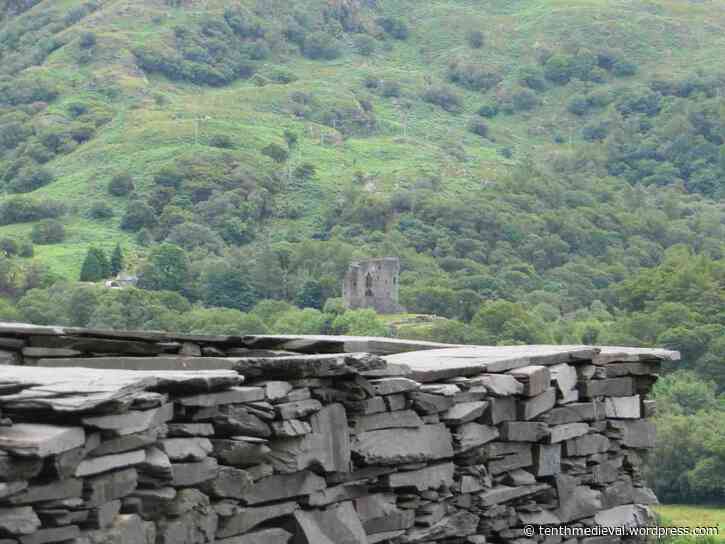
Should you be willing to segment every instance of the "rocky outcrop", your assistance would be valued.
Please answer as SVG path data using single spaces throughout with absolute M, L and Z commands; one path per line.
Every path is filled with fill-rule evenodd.
M 648 504 L 657 500 L 643 482 L 641 470 L 655 437 L 653 424 L 641 418 L 654 410 L 645 398 L 660 362 L 678 354 L 659 350 L 565 346 L 462 347 L 371 338 L 173 335 L 169 333 L 102 331 L 4 324 L 0 330 L 0 400 L 0 540 L 25 544 L 61 542 L 112 544 L 221 544 L 516 543 L 551 542 L 523 536 L 524 525 L 642 525 L 648 523 Z

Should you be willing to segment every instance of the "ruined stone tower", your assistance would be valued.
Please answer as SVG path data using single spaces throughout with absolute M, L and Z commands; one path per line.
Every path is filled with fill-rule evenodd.
M 350 309 L 371 308 L 380 313 L 390 314 L 402 311 L 399 302 L 399 281 L 400 263 L 398 257 L 385 257 L 387 258 L 372 259 L 351 263 L 344 280 L 343 287 L 343 295 L 345 306 Z

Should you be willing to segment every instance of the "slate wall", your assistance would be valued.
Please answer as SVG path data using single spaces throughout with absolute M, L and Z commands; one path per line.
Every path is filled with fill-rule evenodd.
M 526 536 L 525 526 L 639 526 L 649 524 L 649 506 L 657 500 L 642 480 L 642 469 L 655 440 L 653 424 L 644 419 L 655 411 L 653 402 L 646 399 L 661 360 L 677 358 L 671 352 L 580 347 L 426 349 L 438 346 L 371 339 L 272 337 L 218 337 L 93 331 L 0 325 L 0 390 L 0 543 L 176 544 L 216 542 L 221 544 L 512 543 L 609 544 L 633 540 L 616 536 L 576 538 Z M 404 352 L 392 356 L 340 353 L 353 345 L 384 353 Z

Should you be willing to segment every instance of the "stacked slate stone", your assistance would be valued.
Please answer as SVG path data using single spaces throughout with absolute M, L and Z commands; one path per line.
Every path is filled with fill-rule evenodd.
M 653 402 L 646 399 L 661 361 L 677 359 L 677 353 L 658 350 L 572 346 L 467 347 L 371 338 L 333 337 L 219 337 L 0 325 L 0 355 L 8 364 L 0 368 L 0 543 L 73 542 L 79 544 L 200 544 L 210 542 L 219 544 L 528 543 L 604 544 L 628 541 L 617 537 L 563 538 L 525 535 L 525 526 L 638 526 L 650 523 L 647 505 L 657 500 L 643 481 L 642 471 L 654 442 Z

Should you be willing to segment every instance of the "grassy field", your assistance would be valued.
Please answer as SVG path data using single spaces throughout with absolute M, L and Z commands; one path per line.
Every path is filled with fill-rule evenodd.
M 411 185 L 432 172 L 444 178 L 442 193 L 456 199 L 480 192 L 496 194 L 496 180 L 507 173 L 518 156 L 549 152 L 557 148 L 554 135 L 576 140 L 579 120 L 565 110 L 571 95 L 591 90 L 593 83 L 577 82 L 547 91 L 537 111 L 497 117 L 489 121 L 491 138 L 485 140 L 467 131 L 466 126 L 479 107 L 493 96 L 457 88 L 463 100 L 463 112 L 453 116 L 419 98 L 427 85 L 444 82 L 447 63 L 454 58 L 489 66 L 503 74 L 505 84 L 515 84 L 521 67 L 535 65 L 540 50 L 569 51 L 590 47 L 611 47 L 639 65 L 637 76 L 609 81 L 599 89 L 639 84 L 656 75 L 684 75 L 696 69 L 720 69 L 725 45 L 725 13 L 723 0 L 704 2 L 647 1 L 559 0 L 387 0 L 378 2 L 382 14 L 402 17 L 410 27 L 410 37 L 364 58 L 347 42 L 341 57 L 331 61 L 311 61 L 291 51 L 277 53 L 258 69 L 262 79 L 280 69 L 297 78 L 289 84 L 261 84 L 259 79 L 240 81 L 222 88 L 200 87 L 145 74 L 137 67 L 131 49 L 141 44 L 169 43 L 173 27 L 206 16 L 220 17 L 228 2 L 209 0 L 201 10 L 171 9 L 162 1 L 119 0 L 105 4 L 95 13 L 63 31 L 69 43 L 51 54 L 34 72 L 49 75 L 60 85 L 61 95 L 44 115 L 49 121 L 67 117 L 67 105 L 80 99 L 93 104 L 112 118 L 92 140 L 46 165 L 57 175 L 57 181 L 33 194 L 62 199 L 75 210 L 65 218 L 68 240 L 52 248 L 39 247 L 36 255 L 64 277 L 77 278 L 82 254 L 90 244 L 112 245 L 117 238 L 133 251 L 135 241 L 121 232 L 117 225 L 126 205 L 124 199 L 112 199 L 117 216 L 103 222 L 87 220 L 84 213 L 95 199 L 108 199 L 104 189 L 112 175 L 126 170 L 134 176 L 141 191 L 151 186 L 153 174 L 179 157 L 219 151 L 205 145 L 212 135 L 226 135 L 235 143 L 234 158 L 253 169 L 271 168 L 259 151 L 270 142 L 284 144 L 283 131 L 290 128 L 302 136 L 296 161 L 312 162 L 317 168 L 317 178 L 301 186 L 288 187 L 278 198 L 295 201 L 303 212 L 293 219 L 282 219 L 269 227 L 277 233 L 293 232 L 303 238 L 312 235 L 326 203 L 338 198 L 357 170 L 366 174 L 370 191 L 388 192 Z M 343 138 L 334 127 L 295 117 L 290 110 L 290 94 L 298 92 L 312 94 L 321 108 L 356 107 L 359 97 L 372 101 L 377 125 L 373 133 Z M 397 99 L 386 98 L 364 89 L 363 80 L 369 75 L 398 82 L 402 93 Z M 76 36 L 83 31 L 94 31 L 98 40 L 92 62 L 78 65 Z M 64 12 L 82 0 L 68 0 L 61 4 L 42 0 L 29 13 L 52 9 Z M 474 50 L 466 45 L 466 32 L 480 28 L 487 38 L 484 48 Z M 325 3 L 320 0 L 297 0 L 297 8 L 319 11 Z M 26 233 L 30 227 L 0 226 L 0 236 Z M 514 149 L 514 161 L 499 154 L 502 148 Z
M 725 506 L 683 505 L 670 504 L 668 505 L 658 505 L 655 509 L 665 522 L 673 526 L 690 527 L 719 527 L 720 533 L 718 542 L 725 542 Z

